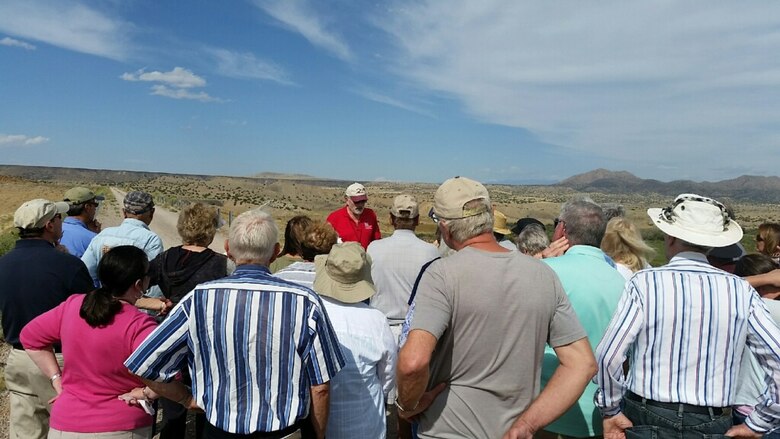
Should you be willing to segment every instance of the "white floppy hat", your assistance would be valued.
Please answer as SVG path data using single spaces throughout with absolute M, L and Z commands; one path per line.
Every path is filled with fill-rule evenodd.
M 666 234 L 683 240 L 692 244 L 710 247 L 724 247 L 740 241 L 743 235 L 742 229 L 731 216 L 723 204 L 713 199 L 694 194 L 680 194 L 671 206 L 664 208 L 651 208 L 646 211 L 656 227 Z

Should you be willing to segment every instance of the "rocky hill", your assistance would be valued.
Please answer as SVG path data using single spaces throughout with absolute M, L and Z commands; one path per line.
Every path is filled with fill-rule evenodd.
M 673 196 L 683 193 L 696 193 L 720 199 L 746 200 L 763 203 L 780 203 L 780 177 L 744 176 L 733 179 L 714 182 L 696 182 L 688 180 L 679 180 L 668 182 L 663 182 L 652 179 L 642 179 L 626 171 L 612 171 L 604 169 L 598 169 L 589 172 L 573 176 L 560 182 L 554 186 L 564 187 L 584 192 L 595 192 L 613 194 L 658 194 L 668 196 Z

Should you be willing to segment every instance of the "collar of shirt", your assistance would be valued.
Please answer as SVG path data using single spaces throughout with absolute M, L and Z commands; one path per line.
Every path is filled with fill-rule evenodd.
M 266 276 L 270 275 L 270 271 L 268 267 L 263 265 L 255 264 L 246 264 L 237 266 L 233 273 L 230 277 L 249 277 Z
M 67 217 L 62 221 L 67 224 L 76 225 L 88 230 L 86 224 L 82 221 L 76 217 Z
M 709 265 L 706 255 L 697 252 L 685 251 L 686 252 L 681 252 L 673 256 L 669 262 L 671 264 L 677 262 L 692 261 L 701 262 Z
M 615 268 L 615 262 L 599 248 L 587 245 L 575 245 L 568 249 L 562 257 L 569 255 L 580 255 L 587 256 L 599 259 L 604 261 L 611 266 Z
M 54 248 L 54 245 L 50 242 L 44 239 L 31 238 L 29 239 L 20 239 L 16 241 L 15 248 L 26 248 L 43 247 Z
M 147 224 L 140 220 L 133 218 L 125 218 L 122 224 L 125 225 L 130 225 L 143 228 L 149 230 L 149 226 Z
M 416 237 L 416 235 L 414 231 L 406 229 L 396 229 L 391 236 L 411 236 Z

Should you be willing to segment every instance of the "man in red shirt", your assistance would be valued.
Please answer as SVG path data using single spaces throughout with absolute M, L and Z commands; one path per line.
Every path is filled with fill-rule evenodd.
M 328 216 L 327 220 L 334 228 L 343 242 L 355 241 L 360 243 L 365 250 L 368 247 L 369 243 L 382 237 L 375 212 L 371 209 L 365 207 L 368 199 L 365 188 L 362 184 L 357 183 L 353 183 L 345 190 L 345 206 L 333 212 Z

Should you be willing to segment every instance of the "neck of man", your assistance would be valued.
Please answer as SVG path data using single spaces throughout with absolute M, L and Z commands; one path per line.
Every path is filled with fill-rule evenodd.
M 453 242 L 452 248 L 457 251 L 459 251 L 467 247 L 489 252 L 496 252 L 503 253 L 511 251 L 499 245 L 494 236 L 492 231 L 484 233 L 468 239 L 463 242 Z

